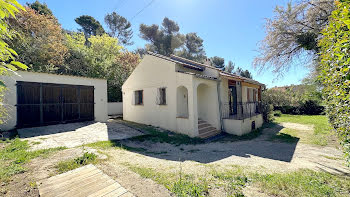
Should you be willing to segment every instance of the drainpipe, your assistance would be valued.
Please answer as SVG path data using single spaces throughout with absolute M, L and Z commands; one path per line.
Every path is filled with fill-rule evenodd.
M 220 123 L 221 131 L 224 131 L 223 123 L 222 114 L 222 107 L 221 103 L 220 90 L 220 84 L 221 80 L 218 80 L 217 83 L 218 101 L 219 103 L 219 113 Z

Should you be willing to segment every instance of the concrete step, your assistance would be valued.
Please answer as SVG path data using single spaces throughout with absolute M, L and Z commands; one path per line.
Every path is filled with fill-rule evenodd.
M 200 129 L 211 126 L 209 123 L 200 123 L 202 124 L 198 124 L 198 129 Z
M 198 120 L 198 124 L 204 123 L 208 123 L 206 121 L 199 119 Z
M 199 129 L 198 130 L 199 134 L 205 133 L 211 131 L 216 130 L 216 128 L 211 126 L 207 127 Z
M 206 139 L 220 134 L 222 132 L 220 131 L 219 131 L 215 129 L 215 130 L 210 131 L 205 133 L 200 134 L 199 137 L 203 139 Z
M 222 132 L 218 130 L 214 127 L 205 121 L 200 119 L 198 119 L 198 127 L 199 137 L 203 139 L 206 139 L 217 135 L 221 133 Z

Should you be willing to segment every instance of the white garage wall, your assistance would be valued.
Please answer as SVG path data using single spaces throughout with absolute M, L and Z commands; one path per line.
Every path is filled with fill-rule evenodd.
M 79 85 L 94 86 L 94 100 L 95 104 L 94 106 L 95 120 L 103 122 L 107 120 L 108 117 L 107 112 L 107 81 L 103 79 L 99 79 L 82 77 L 72 76 L 41 73 L 19 71 L 18 70 L 17 75 L 5 76 L 0 76 L 0 79 L 5 83 L 7 87 L 7 91 L 5 92 L 5 96 L 3 105 L 7 108 L 8 117 L 6 119 L 4 124 L 0 125 L 0 130 L 9 130 L 15 128 L 17 119 L 16 115 L 17 115 L 16 107 L 17 101 L 17 93 L 16 82 L 20 81 L 46 83 L 69 84 L 70 85 Z
M 108 102 L 108 115 L 119 115 L 123 114 L 123 103 L 121 102 Z

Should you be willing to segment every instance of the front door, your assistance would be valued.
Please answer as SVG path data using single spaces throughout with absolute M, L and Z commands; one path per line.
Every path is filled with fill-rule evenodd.
M 236 86 L 229 86 L 229 103 L 230 115 L 232 115 L 237 114 L 237 95 Z

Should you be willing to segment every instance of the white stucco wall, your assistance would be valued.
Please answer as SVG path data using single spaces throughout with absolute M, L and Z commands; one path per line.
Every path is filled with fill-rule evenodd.
M 215 127 L 220 128 L 220 124 L 218 104 L 216 81 L 198 78 L 193 75 L 176 72 L 178 70 L 195 72 L 193 70 L 181 69 L 181 67 L 175 63 L 156 57 L 150 55 L 146 55 L 123 85 L 123 118 L 126 120 L 160 127 L 172 131 L 188 135 L 192 137 L 198 136 L 198 125 L 197 86 L 200 84 L 206 84 L 208 91 L 205 95 L 201 94 L 199 99 L 210 100 L 210 103 L 205 105 L 201 102 L 200 113 L 205 114 L 205 119 Z M 156 105 L 157 88 L 166 87 L 166 105 Z M 135 90 L 143 90 L 143 105 L 133 105 L 133 95 Z M 188 109 L 188 116 L 184 118 L 183 114 L 178 114 L 178 110 L 185 111 L 186 106 Z M 184 95 L 184 91 L 178 92 L 180 86 L 187 89 L 187 94 L 188 95 Z M 178 104 L 186 101 L 183 105 L 178 107 Z M 188 99 L 183 99 L 184 96 Z
M 123 116 L 124 120 L 132 121 L 149 125 L 157 126 L 166 129 L 173 131 L 177 131 L 176 112 L 176 86 L 175 63 L 163 60 L 159 58 L 147 54 L 122 86 L 123 96 Z M 166 105 L 156 105 L 157 89 L 165 86 L 166 90 Z M 135 90 L 143 90 L 143 105 L 133 105 L 133 95 Z
M 108 115 L 119 115 L 123 114 L 123 103 L 121 102 L 108 102 L 107 107 L 108 105 Z
M 17 100 L 17 93 L 16 82 L 20 81 L 46 83 L 69 84 L 70 85 L 79 85 L 94 86 L 94 98 L 95 106 L 94 104 L 95 121 L 107 121 L 107 81 L 103 79 L 99 79 L 80 77 L 63 75 L 59 75 L 43 73 L 28 72 L 22 71 L 18 71 L 17 75 L 5 76 L 1 76 L 1 80 L 3 80 L 7 87 L 4 100 L 4 105 L 6 105 L 8 116 L 7 120 L 4 124 L 0 125 L 0 130 L 8 130 L 12 129 L 16 126 L 17 116 L 16 104 Z
M 252 131 L 251 130 L 252 122 L 255 121 L 255 124 L 256 128 L 260 128 L 261 127 L 263 123 L 263 119 L 261 114 L 254 116 L 253 117 L 242 120 L 227 119 L 223 119 L 223 123 L 225 132 L 235 135 L 236 135 L 240 136 L 248 133 Z

